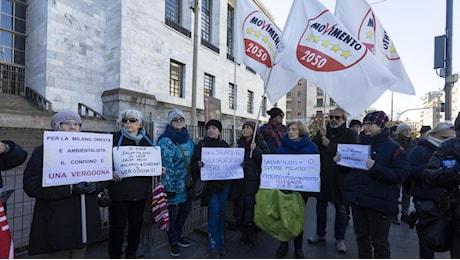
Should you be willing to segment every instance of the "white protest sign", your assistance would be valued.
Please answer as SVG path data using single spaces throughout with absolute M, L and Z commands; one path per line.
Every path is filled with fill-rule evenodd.
M 44 153 L 42 186 L 45 187 L 74 184 L 85 181 L 88 182 L 94 182 L 112 180 L 112 155 L 111 151 L 113 146 L 111 134 L 86 133 L 80 132 L 45 131 L 43 139 Z
M 244 178 L 244 172 L 241 164 L 244 160 L 244 148 L 224 148 L 220 147 L 216 148 L 206 147 L 202 147 L 201 161 L 205 164 L 201 169 L 201 180 L 220 180 L 239 179 Z
M 269 189 L 275 189 L 299 191 L 314 192 L 320 192 L 320 158 L 319 154 L 262 154 L 262 170 L 260 188 Z
M 350 144 L 341 144 L 339 143 L 337 147 L 337 151 L 340 155 L 340 161 L 336 164 L 343 166 L 360 169 L 367 170 L 369 169 L 366 166 L 366 162 L 369 157 L 370 149 L 370 145 Z
M 157 176 L 161 175 L 162 170 L 161 149 L 159 146 L 154 147 L 150 146 L 120 146 L 118 147 L 113 147 L 113 157 L 115 170 L 119 175 L 122 179 L 123 178 L 138 176 Z

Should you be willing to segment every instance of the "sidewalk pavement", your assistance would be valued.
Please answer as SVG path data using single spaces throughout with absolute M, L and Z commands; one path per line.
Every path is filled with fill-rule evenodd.
M 308 244 L 308 237 L 314 235 L 316 230 L 316 217 L 315 213 L 316 199 L 311 198 L 307 201 L 304 234 L 303 250 L 305 258 L 322 259 L 351 259 L 358 258 L 357 249 L 353 227 L 353 223 L 351 219 L 347 229 L 345 241 L 348 248 L 348 252 L 344 254 L 338 253 L 335 248 L 334 229 L 334 208 L 331 203 L 328 208 L 328 217 L 326 241 L 323 243 L 312 245 Z M 239 231 L 231 230 L 226 230 L 226 242 L 227 254 L 221 258 L 230 259 L 271 259 L 275 257 L 275 253 L 279 245 L 279 241 L 263 232 L 260 232 L 255 246 L 251 247 L 240 242 L 241 235 Z M 139 258 L 156 258 L 203 259 L 209 258 L 207 247 L 207 225 L 193 231 L 185 236 L 192 244 L 189 248 L 183 248 L 179 257 L 174 257 L 169 254 L 169 247 L 167 242 L 151 249 L 151 254 L 141 256 L 144 250 L 140 247 L 138 251 Z M 402 222 L 400 226 L 392 224 L 390 231 L 391 258 L 410 259 L 419 258 L 418 238 L 415 229 L 410 229 L 406 223 Z M 107 251 L 108 245 L 107 241 L 90 245 L 87 249 L 86 258 L 97 259 L 103 259 L 108 258 Z M 285 258 L 294 258 L 294 248 L 292 240 L 289 244 L 289 252 Z M 436 253 L 436 258 L 450 258 L 449 252 L 443 253 Z M 16 256 L 18 258 L 37 258 L 24 254 Z

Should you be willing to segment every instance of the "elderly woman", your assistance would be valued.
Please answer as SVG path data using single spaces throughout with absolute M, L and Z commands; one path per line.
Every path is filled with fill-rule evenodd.
M 162 164 L 167 171 L 162 175 L 162 181 L 168 193 L 170 227 L 167 232 L 170 248 L 170 254 L 173 256 L 180 256 L 181 247 L 188 247 L 192 244 L 182 236 L 182 230 L 187 217 L 190 212 L 192 205 L 191 199 L 187 197 L 187 186 L 186 180 L 187 172 L 189 168 L 194 149 L 195 144 L 191 138 L 188 131 L 185 127 L 185 114 L 180 110 L 176 109 L 168 112 L 168 124 L 163 134 L 158 139 L 158 144 L 161 148 L 162 160 Z
M 151 191 L 152 177 L 148 176 L 138 176 L 126 178 L 121 178 L 120 174 L 114 171 L 113 175 L 113 179 L 108 188 L 112 201 L 109 207 L 110 220 L 109 243 L 109 258 L 121 258 L 124 233 L 126 222 L 128 225 L 127 242 L 128 244 L 124 252 L 126 258 L 136 258 L 136 253 L 140 240 L 140 234 L 143 221 L 143 213 L 147 197 Z M 144 119 L 141 112 L 135 109 L 127 109 L 120 112 L 116 123 L 120 130 L 118 133 L 114 134 L 113 141 L 114 147 L 125 146 L 153 146 L 152 141 L 146 133 L 144 127 Z
M 36 147 L 25 169 L 23 178 L 24 190 L 28 196 L 36 199 L 31 227 L 28 251 L 30 255 L 49 253 L 47 258 L 85 258 L 86 247 L 86 243 L 82 243 L 81 194 L 85 194 L 86 214 L 86 226 L 89 242 L 94 241 L 99 237 L 101 228 L 101 222 L 97 194 L 107 186 L 107 182 L 83 182 L 73 185 L 66 185 L 47 187 L 42 187 L 43 165 L 43 156 L 44 154 L 43 145 Z M 64 111 L 56 114 L 51 118 L 51 128 L 55 131 L 80 132 L 82 122 L 80 117 L 77 113 L 69 111 Z

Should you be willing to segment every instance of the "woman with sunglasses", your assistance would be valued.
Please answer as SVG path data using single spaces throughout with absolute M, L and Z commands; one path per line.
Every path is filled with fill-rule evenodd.
M 120 173 L 113 171 L 113 179 L 108 188 L 112 201 L 109 207 L 110 220 L 109 245 L 108 249 L 110 258 L 121 258 L 125 226 L 128 222 L 127 246 L 125 250 L 125 258 L 136 258 L 136 253 L 140 240 L 140 234 L 143 221 L 143 214 L 147 196 L 151 191 L 152 177 L 147 176 L 143 177 L 138 176 L 126 178 L 121 178 Z M 116 124 L 120 131 L 114 135 L 113 140 L 114 147 L 125 146 L 153 146 L 152 141 L 145 131 L 144 126 L 144 119 L 142 113 L 135 109 L 127 109 L 120 112 L 118 119 L 116 120 Z
M 187 182 L 187 171 L 189 171 L 191 159 L 193 154 L 195 144 L 191 138 L 188 131 L 185 127 L 185 117 L 184 112 L 178 109 L 173 109 L 168 114 L 168 123 L 164 132 L 158 139 L 158 144 L 161 148 L 162 160 L 162 165 L 166 168 L 166 172 L 162 176 L 162 181 L 168 194 L 168 200 L 170 227 L 167 232 L 171 255 L 176 257 L 180 256 L 181 248 L 191 247 L 191 243 L 182 236 L 182 230 L 185 222 L 192 208 L 192 201 L 187 195 L 187 190 L 191 184 Z

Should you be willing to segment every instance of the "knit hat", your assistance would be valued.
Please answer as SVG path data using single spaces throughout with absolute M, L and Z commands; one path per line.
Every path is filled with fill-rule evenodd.
M 368 113 L 363 120 L 363 124 L 367 122 L 375 124 L 381 128 L 385 128 L 386 124 L 387 123 L 389 119 L 387 115 L 382 111 L 373 111 L 375 112 Z
M 173 109 L 175 110 L 171 110 L 168 114 L 168 123 L 171 123 L 172 120 L 176 118 L 180 118 L 185 119 L 185 115 L 184 115 L 183 111 L 182 111 L 178 109 Z
M 410 126 L 408 124 L 402 123 L 398 125 L 396 129 L 396 134 L 400 134 L 402 131 L 410 129 Z
M 222 132 L 222 125 L 220 121 L 215 119 L 213 119 L 209 120 L 206 124 L 205 129 L 209 129 L 207 128 L 212 125 L 219 129 L 220 132 Z
M 253 129 L 254 131 L 256 127 L 256 123 L 253 121 L 245 121 L 243 124 L 243 128 L 246 124 L 247 125 Z
M 274 107 L 272 108 L 268 111 L 267 112 L 268 115 L 273 118 L 281 114 L 285 115 L 284 114 L 284 113 L 280 108 Z
M 359 120 L 354 119 L 350 121 L 349 126 L 350 128 L 355 125 L 359 125 L 361 128 L 362 124 Z
M 66 121 L 69 120 L 73 120 L 80 124 L 82 123 L 81 117 L 76 113 L 72 111 L 62 111 L 57 113 L 51 118 L 50 125 L 52 129 L 52 130 L 57 131 L 59 130 L 59 127 L 61 123 Z

